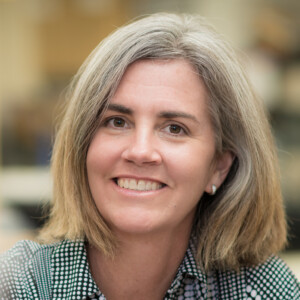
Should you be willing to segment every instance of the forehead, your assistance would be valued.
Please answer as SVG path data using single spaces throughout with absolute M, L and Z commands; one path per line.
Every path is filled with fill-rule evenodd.
M 153 79 L 152 72 L 158 72 L 162 75 L 156 78 L 158 84 L 159 82 L 162 84 L 169 83 L 170 79 L 181 77 L 184 74 L 194 78 L 193 79 L 198 82 L 196 83 L 202 84 L 202 81 L 196 69 L 190 62 L 185 59 L 181 58 L 175 59 L 143 59 L 136 61 L 128 66 L 123 76 L 121 82 L 125 77 L 127 81 L 131 76 L 136 76 L 146 84 L 152 85 L 154 77 Z M 173 76 L 166 77 L 166 75 L 171 75 L 172 74 Z
M 174 95 L 184 98 L 192 98 L 190 94 L 193 94 L 195 99 L 206 98 L 207 92 L 204 84 L 200 76 L 190 62 L 184 59 L 170 59 L 166 60 L 156 59 L 149 60 L 144 59 L 135 62 L 128 67 L 123 76 L 115 93 L 116 99 L 121 93 L 123 98 L 125 94 L 132 92 L 136 96 L 144 97 L 146 93 L 152 93 L 153 96 L 157 96 L 161 98 L 161 100 L 170 96 L 174 97 Z

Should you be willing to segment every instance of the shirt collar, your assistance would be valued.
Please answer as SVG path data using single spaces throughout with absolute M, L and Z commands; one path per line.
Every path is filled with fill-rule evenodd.
M 92 298 L 95 294 L 101 299 L 105 299 L 103 294 L 100 291 L 92 277 L 88 263 L 85 242 L 82 240 L 73 241 L 65 240 L 59 244 L 52 253 L 51 262 L 51 266 L 53 277 L 53 297 L 61 299 L 85 299 Z M 170 294 L 174 294 L 181 284 L 183 280 L 196 280 L 206 285 L 206 276 L 199 267 L 195 259 L 196 252 L 195 241 L 191 238 L 187 251 L 168 292 Z
M 183 280 L 196 281 L 203 284 L 202 285 L 202 286 L 206 286 L 207 281 L 207 277 L 205 273 L 201 271 L 201 269 L 197 263 L 195 258 L 196 254 L 196 248 L 195 243 L 196 243 L 195 239 L 191 238 L 191 239 L 183 260 L 181 264 L 178 269 L 177 273 L 168 291 L 169 294 L 174 294 L 181 284 Z
M 187 250 L 183 261 L 181 265 L 182 265 L 182 271 L 183 273 L 188 275 L 188 277 L 193 277 L 197 279 L 202 282 L 206 283 L 207 277 L 206 275 L 201 269 L 195 258 L 197 253 L 196 246 L 196 241 L 195 239 L 191 239 L 189 243 L 189 246 Z

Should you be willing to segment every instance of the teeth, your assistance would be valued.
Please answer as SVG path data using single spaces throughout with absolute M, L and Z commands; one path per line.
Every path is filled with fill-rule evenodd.
M 156 190 L 157 188 L 157 184 L 154 182 L 152 182 L 151 187 L 152 190 Z
M 152 183 L 149 181 L 147 181 L 146 184 L 146 190 L 151 190 L 152 188 L 151 189 Z
M 125 178 L 119 178 L 121 179 L 117 179 L 117 183 L 120 187 L 132 190 L 144 191 L 157 190 L 161 188 L 162 188 L 162 184 L 157 182 L 142 180 L 129 179 Z
M 129 188 L 129 181 L 127 180 L 123 180 L 123 187 L 125 188 Z
M 136 190 L 137 188 L 137 184 L 136 180 L 131 179 L 130 181 L 129 179 L 129 189 Z
M 146 189 L 145 181 L 141 180 L 139 181 L 138 182 L 137 189 L 141 191 L 143 190 L 147 190 Z
M 120 186 L 124 186 L 124 180 L 123 179 L 119 179 L 119 184 Z

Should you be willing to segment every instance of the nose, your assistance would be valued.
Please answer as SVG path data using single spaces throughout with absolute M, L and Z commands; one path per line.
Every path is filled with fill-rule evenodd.
M 146 130 L 142 130 L 136 132 L 132 134 L 131 139 L 129 139 L 128 143 L 125 149 L 122 154 L 122 158 L 126 160 L 134 163 L 139 166 L 150 165 L 157 165 L 161 163 L 162 159 L 161 155 L 158 149 L 154 134 L 144 131 Z

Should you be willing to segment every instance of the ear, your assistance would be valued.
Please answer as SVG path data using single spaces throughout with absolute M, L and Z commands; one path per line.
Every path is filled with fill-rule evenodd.
M 213 172 L 207 185 L 204 191 L 210 194 L 213 194 L 212 185 L 215 185 L 217 189 L 218 189 L 226 178 L 231 167 L 234 159 L 235 158 L 233 154 L 231 152 L 227 151 L 217 158 L 217 159 L 214 166 Z

